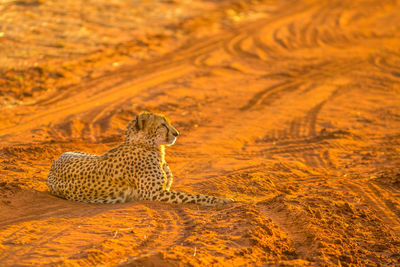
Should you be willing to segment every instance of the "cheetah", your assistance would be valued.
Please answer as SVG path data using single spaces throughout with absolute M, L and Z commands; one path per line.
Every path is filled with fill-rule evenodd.
M 173 176 L 165 158 L 165 146 L 170 146 L 174 144 L 179 133 L 165 116 L 142 111 L 128 125 L 125 138 L 123 143 L 102 155 L 97 155 L 81 152 L 67 152 L 61 155 L 52 165 L 47 178 L 47 183 L 51 194 L 65 199 L 90 203 L 123 203 L 129 201 L 150 200 L 171 203 L 194 203 L 207 206 L 217 206 L 232 202 L 232 199 L 222 199 L 206 195 L 172 191 L 170 190 L 173 180 Z

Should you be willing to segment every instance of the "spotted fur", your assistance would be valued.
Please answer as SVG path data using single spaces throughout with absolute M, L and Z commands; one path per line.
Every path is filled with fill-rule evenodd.
M 47 180 L 47 184 L 52 194 L 66 199 L 91 203 L 112 203 L 125 202 L 133 200 L 151 200 L 172 203 L 195 203 L 208 206 L 214 206 L 232 202 L 232 199 L 220 199 L 215 197 L 198 194 L 170 191 L 173 177 L 165 158 L 165 145 L 173 145 L 179 133 L 164 116 L 147 112 L 142 112 L 128 125 L 125 139 L 123 143 L 102 155 L 97 155 L 80 152 L 67 152 L 61 155 L 52 165 Z

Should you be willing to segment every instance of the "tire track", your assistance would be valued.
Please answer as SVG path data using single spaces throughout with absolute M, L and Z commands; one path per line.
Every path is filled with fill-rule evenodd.
M 163 210 L 163 212 L 159 214 L 158 220 L 160 220 L 159 226 L 153 230 L 150 236 L 135 248 L 141 252 L 134 256 L 136 257 L 132 257 L 127 254 L 127 259 L 120 261 L 119 264 L 124 266 L 126 265 L 133 264 L 139 259 L 150 254 L 155 254 L 159 252 L 166 251 L 176 245 L 181 245 L 191 234 L 196 225 L 194 221 L 183 208 L 176 207 L 175 209 Z M 165 240 L 169 240 L 169 242 L 165 242 Z
M 2 243 L 9 248 L 0 257 L 10 263 L 18 260 L 22 263 L 40 254 L 50 248 L 54 258 L 65 258 L 69 263 L 82 264 L 100 264 L 106 261 L 113 262 L 112 251 L 107 254 L 98 253 L 106 248 L 117 251 L 123 250 L 121 259 L 130 257 L 135 254 L 139 257 L 155 251 L 162 251 L 182 242 L 190 234 L 190 230 L 193 226 L 192 219 L 186 215 L 184 211 L 171 209 L 169 205 L 157 205 L 142 203 L 129 204 L 122 205 L 126 209 L 115 207 L 108 210 L 107 215 L 101 214 L 108 209 L 102 208 L 102 212 L 96 215 L 92 213 L 88 217 L 69 219 L 70 224 L 63 224 L 63 219 L 56 219 L 60 216 L 63 217 L 69 214 L 69 210 L 56 210 L 52 215 L 59 215 L 49 217 L 36 221 L 33 226 L 31 222 L 25 224 L 23 218 L 18 222 L 12 222 L 12 227 L 1 229 Z M 60 241 L 73 247 L 79 243 L 80 247 L 90 243 L 89 248 L 78 251 L 69 249 L 62 251 L 58 245 L 51 249 L 54 244 L 59 244 Z M 97 236 L 93 241 L 85 239 L 83 245 L 79 236 L 75 234 L 77 228 L 89 235 Z M 30 239 L 24 241 L 25 232 L 29 232 Z M 28 241 L 28 249 L 20 245 Z M 102 221 L 101 225 L 97 224 L 98 220 Z M 59 227 L 48 227 L 55 224 Z M 120 220 L 115 220 L 115 217 L 120 217 Z M 63 260 L 60 264 L 66 264 Z M 109 246 L 112 241 L 113 247 Z M 52 209 L 56 207 L 48 207 Z
M 263 103 L 267 104 L 271 103 L 273 97 L 277 95 L 279 92 L 279 94 L 292 91 L 298 88 L 301 84 L 299 83 L 284 82 L 272 86 L 260 91 L 253 95 L 246 105 L 242 106 L 239 111 L 246 111 L 257 105 Z
M 393 51 L 385 51 L 383 54 L 379 55 L 374 55 L 369 59 L 369 63 L 380 71 L 390 75 L 390 79 L 394 79 L 398 82 L 400 79 L 400 55 L 397 53 Z M 392 62 L 388 62 L 389 59 Z
M 399 229 L 400 224 L 400 220 L 399 216 L 394 212 L 392 207 L 388 207 L 384 200 L 381 199 L 380 194 L 376 195 L 371 189 L 370 183 L 366 181 L 368 187 L 363 186 L 359 185 L 355 182 L 351 182 L 348 180 L 344 180 L 344 186 L 353 193 L 360 196 L 365 202 L 368 206 L 373 208 L 379 215 L 380 218 L 387 223 L 392 226 L 396 229 Z
M 388 214 L 390 215 L 390 219 L 397 222 L 397 224 L 396 228 L 400 230 L 400 209 L 396 207 L 396 206 L 391 200 L 387 198 L 382 194 L 383 192 L 388 193 L 387 191 L 380 188 L 379 189 L 373 184 L 369 182 L 368 185 L 369 188 L 374 197 L 381 200 L 389 210 Z
M 140 91 L 145 88 L 182 76 L 195 70 L 197 68 L 193 64 L 197 57 L 208 53 L 220 47 L 221 43 L 227 42 L 242 32 L 251 32 L 259 30 L 260 26 L 265 26 L 277 17 L 273 17 L 266 19 L 262 19 L 258 21 L 239 27 L 239 33 L 229 32 L 209 38 L 203 41 L 189 44 L 180 48 L 180 52 L 173 52 L 157 59 L 142 63 L 138 66 L 130 66 L 122 67 L 114 72 L 100 76 L 100 77 L 85 81 L 78 85 L 70 87 L 61 93 L 58 92 L 43 99 L 36 103 L 40 108 L 38 109 L 16 126 L 0 129 L 1 135 L 11 135 L 12 133 L 26 131 L 28 128 L 23 126 L 29 123 L 31 128 L 33 124 L 40 125 L 48 123 L 58 117 L 63 117 L 81 112 L 95 107 L 95 106 L 117 102 L 122 96 L 131 95 Z M 286 17 L 298 11 L 298 7 L 294 6 L 287 9 L 285 13 L 280 15 Z
M 335 147 L 335 145 L 330 143 L 329 139 L 341 138 L 349 135 L 349 133 L 338 130 L 330 133 L 322 132 L 317 133 L 317 129 L 316 128 L 318 116 L 324 106 L 327 102 L 331 101 L 341 92 L 340 88 L 333 91 L 331 95 L 326 99 L 317 104 L 307 112 L 305 118 L 294 118 L 289 124 L 289 128 L 280 130 L 274 130 L 270 133 L 267 133 L 265 138 L 259 141 L 258 143 L 273 143 L 273 147 L 268 148 L 264 148 L 259 152 L 253 152 L 252 155 L 270 153 L 288 153 L 301 152 L 307 150 L 313 151 L 317 149 L 320 150 L 324 148 Z M 256 100 L 261 96 L 257 96 Z M 322 162 L 322 158 L 318 161 Z M 263 93 L 265 92 L 263 91 L 259 94 Z
M 43 229 L 38 224 L 38 228 L 34 229 L 33 228 L 27 229 L 23 227 L 21 230 L 28 231 L 30 233 L 35 233 L 36 231 L 40 231 L 41 236 L 39 239 L 37 236 L 28 238 L 24 237 L 24 235 L 20 236 L 18 234 L 19 230 L 16 231 L 10 234 L 7 238 L 2 238 L 2 244 L 9 248 L 8 250 L 4 251 L 0 254 L 0 258 L 4 262 L 9 262 L 10 258 L 18 258 L 18 261 L 15 261 L 14 264 L 24 262 L 26 263 L 35 258 L 39 258 L 43 254 L 41 251 L 45 250 L 48 244 L 54 243 L 56 239 L 64 235 L 64 231 L 68 229 L 68 227 L 58 227 L 56 230 L 51 228 Z M 24 246 L 26 243 L 31 244 L 35 244 L 27 247 Z
M 11 208 L 13 207 L 14 212 L 19 213 L 18 217 L 9 216 L 9 218 L 0 222 L 0 229 L 6 228 L 10 225 L 20 224 L 26 222 L 33 220 L 31 219 L 42 220 L 57 217 L 64 217 L 73 218 L 80 215 L 83 210 L 87 216 L 94 216 L 99 213 L 119 208 L 119 206 L 104 206 L 92 205 L 83 203 L 71 202 L 52 196 L 47 192 L 30 192 L 26 190 L 23 190 L 16 194 L 11 199 L 10 197 Z M 27 206 L 31 207 L 27 210 L 25 207 Z

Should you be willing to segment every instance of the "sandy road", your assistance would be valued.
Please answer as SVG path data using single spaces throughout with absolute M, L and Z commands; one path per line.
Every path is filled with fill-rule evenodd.
M 399 144 L 400 114 L 400 52 L 399 23 L 396 19 L 400 6 L 396 1 L 379 2 L 329 1 L 280 1 L 269 3 L 270 11 L 258 18 L 241 23 L 210 36 L 189 41 L 175 50 L 136 64 L 127 64 L 98 77 L 42 95 L 31 104 L 4 109 L 1 116 L 4 122 L 0 128 L 1 152 L 1 167 L 0 261 L 8 265 L 48 264 L 75 265 L 180 265 L 265 265 L 284 264 L 289 265 L 326 264 L 337 265 L 394 264 L 400 260 Z M 101 153 L 120 143 L 125 125 L 141 109 L 165 113 L 182 133 L 176 145 L 168 149 L 167 157 L 175 177 L 174 189 L 234 198 L 237 203 L 218 208 L 205 208 L 192 205 L 178 206 L 149 202 L 142 202 L 111 205 L 92 205 L 70 202 L 50 196 L 46 190 L 45 179 L 51 162 L 66 150 L 81 150 L 94 153 Z

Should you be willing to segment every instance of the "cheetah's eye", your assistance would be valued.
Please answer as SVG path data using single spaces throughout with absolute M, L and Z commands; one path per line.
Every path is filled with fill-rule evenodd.
M 160 129 L 163 127 L 165 127 L 165 128 L 167 131 L 168 133 L 169 129 L 168 126 L 166 124 L 162 123 Z

